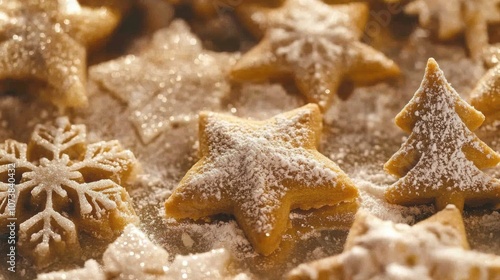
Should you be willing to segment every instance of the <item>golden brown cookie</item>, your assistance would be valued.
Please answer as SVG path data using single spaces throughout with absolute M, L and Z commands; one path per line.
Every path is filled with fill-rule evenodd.
M 318 104 L 323 111 L 329 108 L 338 89 L 343 81 L 359 84 L 370 84 L 389 77 L 393 77 L 399 75 L 399 69 L 395 63 L 378 51 L 359 41 L 363 34 L 363 30 L 368 17 L 368 6 L 364 3 L 355 3 L 343 5 L 328 5 L 318 0 L 287 0 L 283 5 L 262 15 L 260 24 L 265 31 L 265 35 L 261 42 L 242 57 L 233 69 L 232 76 L 235 80 L 244 81 L 263 81 L 273 78 L 285 76 L 293 78 L 299 89 L 309 102 Z
M 2 55 L 0 61 L 0 80 L 7 79 L 37 81 L 33 86 L 32 90 L 41 97 L 60 107 L 75 107 L 87 105 L 86 74 L 86 49 L 100 42 L 111 33 L 118 24 L 121 16 L 118 10 L 105 7 L 90 7 L 80 6 L 77 0 L 60 1 L 54 0 L 41 1 L 37 0 L 8 0 L 0 6 L 0 33 L 3 39 L 0 45 L 0 51 Z
M 317 280 L 332 279 L 411 279 L 418 275 L 419 279 L 497 279 L 500 275 L 500 256 L 486 254 L 470 251 L 467 240 L 461 213 L 456 207 L 450 205 L 443 210 L 431 217 L 413 226 L 398 224 L 388 221 L 383 221 L 365 212 L 359 212 L 349 234 L 343 254 L 300 265 L 289 273 L 288 279 L 298 280 L 313 279 Z
M 461 210 L 465 204 L 473 206 L 500 202 L 500 181 L 484 173 L 480 169 L 496 166 L 500 161 L 500 156 L 477 137 L 472 131 L 478 128 L 484 120 L 484 116 L 463 100 L 447 81 L 435 60 L 431 58 L 428 62 L 424 78 L 421 85 L 410 102 L 405 107 L 395 118 L 396 124 L 406 132 L 411 133 L 398 152 L 383 166 L 387 172 L 401 178 L 387 189 L 385 195 L 387 201 L 395 204 L 408 205 L 430 203 L 434 203 L 438 209 L 442 209 L 448 204 L 454 204 Z
M 199 219 L 220 213 L 232 214 L 257 252 L 268 256 L 277 248 L 288 225 L 288 216 L 291 209 L 308 209 L 354 201 L 358 195 L 357 189 L 343 171 L 334 163 L 317 151 L 322 128 L 322 116 L 317 105 L 310 104 L 298 109 L 278 115 L 268 120 L 262 121 L 246 120 L 231 116 L 205 112 L 200 114 L 200 160 L 191 168 L 165 203 L 167 217 L 179 219 Z
M 87 144 L 85 125 L 71 125 L 67 118 L 59 118 L 53 126 L 37 125 L 28 145 L 7 139 L 0 147 L 0 217 L 1 231 L 5 232 L 7 224 L 11 223 L 13 218 L 19 227 L 17 244 L 22 256 L 34 258 L 37 265 L 43 267 L 51 264 L 61 257 L 67 258 L 77 256 L 79 252 L 79 233 L 84 232 L 96 238 L 105 239 L 112 238 L 129 223 L 138 222 L 131 200 L 124 186 L 129 180 L 134 178 L 136 168 L 138 164 L 132 152 L 123 149 L 118 141 L 112 141 Z
M 500 63 L 489 70 L 480 80 L 472 92 L 470 101 L 473 106 L 484 114 L 489 118 L 498 119 L 500 110 Z
M 456 38 L 460 34 L 465 33 L 467 46 L 471 54 L 474 59 L 480 59 L 483 50 L 488 44 L 489 39 L 488 32 L 488 24 L 500 22 L 500 0 L 476 0 L 472 1 L 464 0 L 415 0 L 407 5 L 405 9 L 406 13 L 419 16 L 419 20 L 421 25 L 427 28 L 435 27 L 437 30 L 437 35 L 440 40 L 448 40 Z

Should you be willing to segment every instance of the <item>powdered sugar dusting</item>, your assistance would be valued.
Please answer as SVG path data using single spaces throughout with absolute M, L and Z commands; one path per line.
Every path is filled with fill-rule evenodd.
M 349 15 L 336 11 L 326 4 L 318 1 L 310 0 L 292 0 L 287 4 L 292 8 L 286 13 L 276 13 L 276 17 L 271 17 L 272 27 L 269 31 L 269 36 L 271 44 L 276 48 L 276 55 L 284 57 L 288 62 L 301 63 L 301 67 L 308 68 L 312 66 L 316 68 L 326 61 L 319 59 L 323 56 L 337 57 L 341 55 L 343 51 L 343 46 L 356 39 L 356 33 L 352 30 L 356 28 L 352 19 Z

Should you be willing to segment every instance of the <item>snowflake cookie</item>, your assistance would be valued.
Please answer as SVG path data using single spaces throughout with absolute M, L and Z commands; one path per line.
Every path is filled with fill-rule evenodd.
M 397 65 L 391 60 L 378 51 L 360 41 L 368 16 L 368 5 L 364 3 L 354 3 L 342 5 L 329 5 L 317 0 L 287 0 L 282 6 L 262 15 L 262 27 L 266 32 L 260 43 L 243 56 L 233 68 L 231 74 L 234 79 L 241 80 L 263 81 L 284 76 L 293 78 L 298 88 L 309 102 L 318 104 L 324 112 L 333 102 L 335 95 L 343 82 L 358 84 L 371 84 L 383 79 L 399 75 L 400 71 Z
M 342 254 L 301 265 L 290 272 L 287 279 L 294 280 L 313 279 L 317 280 L 336 279 L 406 279 L 410 280 L 427 279 L 496 279 L 500 276 L 500 256 L 486 254 L 470 250 L 468 243 L 462 218 L 460 211 L 455 207 L 451 205 L 431 217 L 413 226 L 405 224 L 396 224 L 390 221 L 383 221 L 363 211 L 359 212 L 349 234 Z
M 435 203 L 438 209 L 442 209 L 449 204 L 453 204 L 462 210 L 465 204 L 473 206 L 500 202 L 500 181 L 484 173 L 480 169 L 496 166 L 500 161 L 500 156 L 483 142 L 472 132 L 484 122 L 484 115 L 465 102 L 447 81 L 444 75 L 435 60 L 431 58 L 428 62 L 424 78 L 421 85 L 410 102 L 405 107 L 395 118 L 396 124 L 405 131 L 411 134 L 399 150 L 384 166 L 387 172 L 401 178 L 387 189 L 385 195 L 388 202 L 398 204 L 407 205 L 429 203 Z
M 37 280 L 56 280 L 71 279 L 75 280 L 94 279 L 156 279 L 160 280 L 177 279 L 190 279 L 205 280 L 218 279 L 225 280 L 234 279 L 245 280 L 250 279 L 243 274 L 234 275 L 230 270 L 228 266 L 231 261 L 231 255 L 224 249 L 217 249 L 206 253 L 183 256 L 177 255 L 172 263 L 169 262 L 169 255 L 167 251 L 151 242 L 144 232 L 132 225 L 128 225 L 125 229 L 123 234 L 113 243 L 108 247 L 103 256 L 103 263 L 102 267 L 94 260 L 88 260 L 83 268 L 67 271 L 54 272 L 45 274 L 39 274 Z
M 84 232 L 96 238 L 111 238 L 124 228 L 126 224 L 138 221 L 129 196 L 123 185 L 134 178 L 137 162 L 132 152 L 123 149 L 118 141 L 99 142 L 91 144 L 86 144 L 86 128 L 82 125 L 71 125 L 67 118 L 58 118 L 53 126 L 37 125 L 28 144 L 20 143 L 10 139 L 0 145 L 0 224 L 4 225 L 14 219 L 19 228 L 18 245 L 22 256 L 33 258 L 39 267 L 50 265 L 59 257 L 76 257 L 80 251 L 78 233 Z M 14 178 L 13 183 L 8 178 Z
M 181 20 L 172 21 L 170 26 L 155 33 L 149 48 L 138 55 L 128 55 L 115 60 L 94 66 L 90 70 L 90 78 L 121 100 L 127 103 L 131 112 L 130 119 L 138 131 L 143 142 L 148 143 L 175 124 L 186 123 L 196 118 L 196 114 L 201 110 L 219 110 L 222 98 L 229 94 L 230 90 L 229 82 L 226 78 L 230 66 L 234 65 L 236 56 L 230 54 L 213 52 L 204 50 L 201 42 L 190 30 L 187 24 Z
M 317 104 L 309 104 L 302 107 L 263 121 L 244 120 L 233 116 L 204 112 L 200 114 L 199 121 L 200 160 L 191 168 L 165 203 L 167 217 L 179 219 L 199 219 L 221 213 L 232 214 L 257 252 L 267 256 L 277 249 L 289 222 L 289 214 L 292 209 L 307 209 L 355 201 L 358 195 L 357 189 L 345 173 L 334 163 L 317 151 L 322 129 L 322 115 Z
M 60 107 L 72 107 L 87 105 L 86 74 L 86 48 L 93 46 L 111 33 L 118 24 L 121 16 L 118 10 L 107 7 L 81 7 L 77 0 L 67 0 L 63 1 L 53 0 L 29 0 L 25 1 L 15 0 L 7 0 L 0 5 L 0 33 L 3 39 L 0 45 L 0 51 L 3 55 L 0 64 L 0 79 L 27 79 L 42 82 L 33 87 L 38 95 Z

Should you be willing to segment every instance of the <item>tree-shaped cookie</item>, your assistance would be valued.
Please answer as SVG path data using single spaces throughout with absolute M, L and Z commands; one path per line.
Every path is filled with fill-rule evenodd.
M 428 62 L 426 72 L 422 83 L 412 99 L 398 115 L 395 120 L 396 124 L 405 131 L 411 134 L 401 148 L 384 166 L 387 172 L 401 178 L 386 190 L 385 198 L 391 203 L 408 205 L 434 202 L 438 209 L 442 209 L 448 204 L 455 204 L 459 209 L 463 209 L 464 204 L 479 205 L 500 201 L 500 182 L 484 173 L 480 169 L 496 166 L 500 161 L 500 156 L 479 139 L 472 131 L 478 128 L 484 120 L 484 116 L 463 100 L 447 81 L 435 60 L 431 58 Z

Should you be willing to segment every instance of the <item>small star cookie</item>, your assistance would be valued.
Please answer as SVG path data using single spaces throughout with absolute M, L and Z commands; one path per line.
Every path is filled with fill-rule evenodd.
M 408 205 L 434 202 L 438 209 L 442 209 L 448 204 L 455 204 L 459 209 L 463 209 L 465 203 L 472 206 L 500 202 L 500 181 L 484 173 L 480 169 L 496 166 L 500 161 L 500 156 L 478 138 L 472 131 L 478 128 L 484 122 L 484 116 L 463 100 L 447 81 L 435 60 L 431 58 L 428 62 L 424 78 L 421 85 L 410 102 L 405 107 L 395 118 L 396 124 L 406 132 L 411 133 L 409 137 L 396 154 L 383 166 L 387 172 L 401 178 L 387 189 L 385 195 L 387 201 L 396 204 Z
M 431 217 L 413 226 L 405 224 L 396 224 L 390 221 L 383 221 L 363 211 L 359 212 L 349 234 L 342 254 L 298 266 L 289 273 L 288 279 L 298 280 L 313 279 L 319 280 L 328 279 L 474 279 L 497 279 L 500 275 L 500 256 L 471 251 L 468 244 L 462 217 L 459 210 L 450 204 L 445 209 Z
M 131 112 L 130 118 L 144 143 L 149 143 L 162 133 L 176 124 L 186 123 L 196 118 L 196 114 L 201 110 L 217 110 L 220 106 L 221 99 L 230 93 L 230 84 L 226 77 L 230 66 L 234 65 L 237 55 L 207 51 L 203 49 L 201 41 L 191 32 L 187 24 L 181 20 L 172 21 L 170 26 L 155 33 L 149 47 L 137 55 L 129 55 L 91 67 L 90 72 L 90 78 L 118 98 L 127 103 Z
M 118 141 L 112 141 L 87 144 L 85 125 L 71 125 L 67 118 L 59 118 L 53 126 L 37 125 L 29 143 L 25 144 L 9 139 L 0 145 L 0 180 L 0 214 L 1 232 L 7 229 L 6 224 L 14 217 L 19 227 L 18 246 L 22 256 L 33 258 L 39 268 L 49 265 L 61 257 L 69 258 L 78 255 L 80 249 L 79 242 L 79 233 L 84 232 L 97 238 L 111 238 L 129 223 L 136 223 L 138 219 L 132 206 L 132 202 L 126 190 L 123 186 L 134 177 L 138 164 L 131 151 L 123 149 Z
M 355 3 L 343 5 L 328 5 L 318 0 L 288 0 L 278 8 L 262 14 L 261 26 L 265 31 L 265 35 L 261 42 L 242 57 L 234 67 L 231 74 L 235 80 L 251 80 L 260 81 L 279 76 L 292 76 L 299 89 L 305 96 L 309 102 L 317 103 L 324 112 L 331 104 L 335 95 L 343 80 L 358 84 L 367 84 L 376 82 L 382 79 L 399 75 L 400 71 L 395 63 L 373 48 L 359 41 L 368 17 L 368 6 L 364 3 Z
M 335 164 L 317 151 L 322 127 L 322 117 L 318 105 L 311 104 L 264 121 L 244 120 L 236 117 L 212 113 L 201 113 L 199 122 L 201 159 L 191 168 L 165 203 L 167 217 L 179 219 L 198 219 L 221 213 L 232 214 L 257 252 L 266 255 L 271 254 L 278 246 L 288 224 L 290 209 L 308 209 L 354 201 L 358 195 L 357 189 L 343 171 Z
M 480 59 L 483 50 L 488 44 L 488 24 L 500 22 L 500 0 L 476 0 L 472 1 L 466 0 L 415 0 L 406 6 L 405 11 L 407 14 L 418 15 L 420 24 L 425 27 L 431 27 L 436 21 L 438 26 L 438 38 L 442 40 L 447 40 L 455 38 L 465 31 L 466 42 L 472 57 L 475 59 Z
M 77 0 L 60 1 L 56 0 L 29 0 L 25 1 L 15 0 L 8 0 L 0 6 L 0 32 L 1 36 L 0 51 L 2 55 L 0 61 L 0 80 L 12 79 L 19 80 L 29 79 L 41 83 L 35 85 L 37 94 L 41 97 L 60 107 L 79 107 L 87 104 L 86 78 L 86 48 L 92 46 L 101 41 L 112 32 L 119 22 L 120 14 L 117 10 L 105 7 L 81 7 Z

